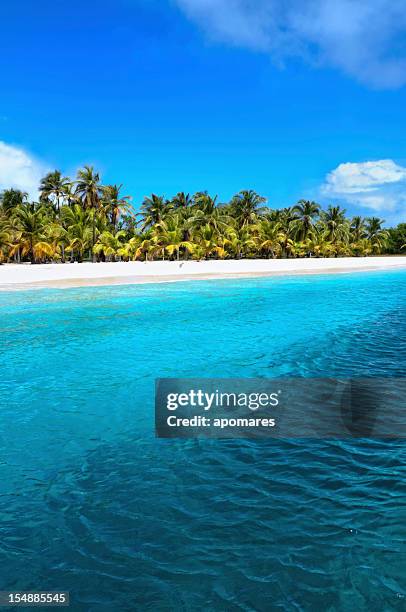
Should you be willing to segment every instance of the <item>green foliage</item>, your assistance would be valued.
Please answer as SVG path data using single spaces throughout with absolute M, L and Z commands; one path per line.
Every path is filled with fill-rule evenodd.
M 388 249 L 390 253 L 397 254 L 406 254 L 406 223 L 400 223 L 396 228 L 392 228 L 388 230 Z
M 39 188 L 40 202 L 29 202 L 26 193 L 13 189 L 7 189 L 0 194 L 0 261 L 24 261 L 39 262 L 93 259 L 99 261 L 173 259 L 195 259 L 309 257 L 365 256 L 382 253 L 406 253 L 406 223 L 399 224 L 397 228 L 384 229 L 382 220 L 375 217 L 364 219 L 359 216 L 349 219 L 339 206 L 328 206 L 325 211 L 315 202 L 301 199 L 295 206 L 278 210 L 266 208 L 266 199 L 252 190 L 239 191 L 228 203 L 218 203 L 217 198 L 203 191 L 192 195 L 180 191 L 170 200 L 155 194 L 145 197 L 138 212 L 133 209 L 130 196 L 122 195 L 122 185 L 103 185 L 99 174 L 89 165 L 77 171 L 76 180 L 65 177 L 57 170 L 49 173 L 42 179 Z

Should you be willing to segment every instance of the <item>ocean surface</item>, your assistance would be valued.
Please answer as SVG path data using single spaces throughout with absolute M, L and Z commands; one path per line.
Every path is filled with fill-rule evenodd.
M 74 611 L 222 611 L 317 610 L 333 612 L 406 610 L 406 442 L 401 440 L 163 440 L 154 438 L 154 380 L 158 377 L 198 377 L 359 376 L 406 377 L 406 270 L 335 275 L 192 282 L 0 293 L 0 590 L 69 590 Z

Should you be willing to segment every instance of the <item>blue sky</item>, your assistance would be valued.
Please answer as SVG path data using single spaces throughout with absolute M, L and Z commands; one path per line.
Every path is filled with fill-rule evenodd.
M 180 190 L 191 192 L 207 189 L 224 201 L 241 189 L 253 188 L 268 198 L 270 206 L 287 206 L 302 197 L 343 204 L 350 213 L 382 216 L 390 222 L 405 219 L 406 169 L 406 126 L 403 113 L 406 106 L 406 22 L 403 18 L 402 2 L 383 0 L 360 0 L 348 4 L 347 0 L 287 0 L 286 4 L 270 0 L 124 0 L 85 2 L 40 1 L 3 2 L 0 10 L 1 84 L 0 107 L 0 189 L 12 184 L 33 191 L 38 176 L 46 169 L 60 168 L 71 174 L 87 162 L 99 168 L 104 181 L 124 183 L 125 192 L 133 195 L 135 204 L 152 191 L 169 196 Z

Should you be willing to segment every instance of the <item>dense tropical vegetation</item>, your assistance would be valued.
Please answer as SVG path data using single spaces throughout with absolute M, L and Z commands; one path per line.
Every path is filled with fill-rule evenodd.
M 40 181 L 38 202 L 30 202 L 26 193 L 13 189 L 6 189 L 0 195 L 0 262 L 17 262 L 82 261 L 86 259 L 99 261 L 177 259 L 316 257 L 362 256 L 384 253 L 401 253 L 406 243 L 406 223 L 388 230 L 383 228 L 383 220 L 376 218 L 346 217 L 344 210 L 338 206 L 330 206 L 324 211 L 316 202 L 303 200 L 291 207 L 278 210 L 266 207 L 266 199 L 251 190 L 238 192 L 228 203 L 220 203 L 206 192 L 199 192 L 193 195 L 180 192 L 170 199 L 154 194 L 144 199 L 138 212 L 131 203 L 131 197 L 122 194 L 122 185 L 103 185 L 99 175 L 92 167 L 87 166 L 79 170 L 74 181 L 57 170 L 49 173 Z

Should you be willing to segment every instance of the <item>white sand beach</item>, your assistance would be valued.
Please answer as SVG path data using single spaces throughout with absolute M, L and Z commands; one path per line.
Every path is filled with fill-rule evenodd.
M 0 266 L 0 290 L 10 290 L 47 287 L 63 288 L 68 287 L 156 282 L 171 282 L 185 280 L 199 280 L 221 278 L 250 277 L 276 275 L 341 273 L 355 271 L 406 268 L 406 256 L 395 256 L 391 257 L 379 257 L 323 259 L 312 258 L 306 259 L 272 259 L 189 261 L 119 262 L 102 263 L 46 264 L 33 265 L 29 264 L 5 264 Z

